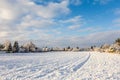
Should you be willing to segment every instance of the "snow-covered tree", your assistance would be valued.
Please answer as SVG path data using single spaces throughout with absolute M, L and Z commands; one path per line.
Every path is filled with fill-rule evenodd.
M 35 52 L 36 51 L 36 47 L 35 44 L 34 44 L 31 42 L 24 44 L 23 47 L 24 48 L 26 49 L 26 52 Z
M 4 46 L 5 47 L 1 50 L 3 50 L 7 52 L 11 52 L 12 50 L 12 46 L 10 41 L 5 41 Z

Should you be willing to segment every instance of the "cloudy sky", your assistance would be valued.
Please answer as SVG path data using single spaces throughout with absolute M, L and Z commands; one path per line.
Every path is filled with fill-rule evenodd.
M 92 45 L 100 45 L 106 43 L 113 43 L 113 42 L 116 38 L 120 37 L 120 0 L 0 0 L 0 41 L 9 40 L 13 41 L 15 40 L 22 41 L 26 41 L 31 40 L 38 44 L 36 45 L 47 46 L 69 46 L 67 45 L 73 46 L 77 46 L 84 47 Z

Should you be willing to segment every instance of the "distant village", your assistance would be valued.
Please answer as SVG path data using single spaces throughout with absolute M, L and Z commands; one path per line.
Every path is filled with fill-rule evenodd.
M 89 48 L 81 48 L 77 47 L 73 48 L 69 46 L 65 48 L 54 47 L 52 48 L 45 47 L 41 48 L 37 47 L 33 42 L 24 43 L 26 44 L 20 46 L 18 42 L 19 41 L 15 41 L 13 44 L 13 46 L 10 41 L 5 41 L 4 44 L 0 44 L 0 52 L 9 53 L 29 53 L 33 52 L 31 53 L 39 52 L 43 52 L 58 51 L 72 51 L 70 52 L 74 51 L 72 52 L 87 51 L 91 51 L 102 52 L 111 53 L 115 53 L 120 54 L 120 38 L 119 38 L 117 39 L 116 39 L 114 43 L 110 45 L 108 44 L 104 44 L 99 47 L 93 46 L 92 46 Z

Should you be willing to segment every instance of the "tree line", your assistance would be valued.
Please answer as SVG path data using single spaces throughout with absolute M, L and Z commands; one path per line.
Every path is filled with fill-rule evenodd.
M 115 52 L 120 53 L 120 38 L 119 38 L 115 40 L 114 44 L 109 45 L 105 44 L 99 47 L 94 46 L 96 45 L 89 47 L 91 48 L 78 48 L 80 47 L 73 48 L 70 46 L 63 48 L 54 47 L 50 48 L 46 47 L 42 48 L 42 49 L 38 47 L 36 47 L 36 45 L 31 42 L 29 42 L 21 46 L 19 45 L 18 41 L 15 41 L 13 44 L 13 46 L 10 41 L 5 41 L 5 43 L 4 44 L 0 44 L 0 51 L 4 51 L 8 53 L 16 53 L 21 52 L 25 53 L 30 52 L 41 52 L 56 51 L 92 51 L 107 52 Z

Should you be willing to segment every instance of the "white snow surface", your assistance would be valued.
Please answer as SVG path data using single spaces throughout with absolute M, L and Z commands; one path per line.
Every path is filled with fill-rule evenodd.
M 97 52 L 47 52 L 45 53 L 18 53 L 12 54 L 6 53 L 0 54 L 0 80 L 120 80 L 120 55 L 118 54 L 101 53 Z

